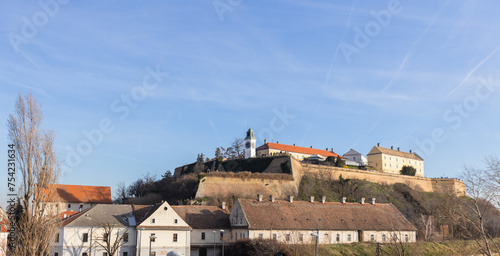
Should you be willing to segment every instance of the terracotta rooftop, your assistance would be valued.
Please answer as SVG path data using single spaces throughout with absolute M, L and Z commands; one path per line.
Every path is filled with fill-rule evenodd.
M 402 157 L 416 160 L 420 160 L 423 161 L 423 159 L 415 153 L 410 153 L 402 151 L 391 149 L 381 147 L 377 146 L 374 146 L 368 155 L 372 154 L 381 153 L 394 156 Z
M 317 154 L 323 156 L 327 157 L 329 156 L 338 157 L 339 155 L 333 152 L 332 152 L 325 150 L 311 148 L 296 146 L 283 144 L 275 143 L 267 143 L 256 148 L 256 152 L 262 150 L 270 149 L 279 150 L 284 152 L 288 152 L 304 154 L 313 155 Z
M 105 203 L 112 204 L 111 195 L 111 190 L 109 186 L 93 186 L 71 185 L 66 185 L 56 184 L 54 193 L 48 201 L 58 201 L 70 203 L 95 203 L 93 204 L 101 203 Z
M 223 211 L 220 207 L 214 206 L 204 206 L 186 205 L 184 206 L 171 206 L 175 211 L 191 228 L 196 229 L 230 229 L 231 227 L 229 219 L 229 215 L 230 213 L 227 209 Z
M 259 201 L 248 199 L 239 199 L 238 202 L 249 224 L 249 229 L 257 230 L 260 229 L 270 229 L 272 224 L 272 229 L 283 230 L 313 230 L 317 229 L 328 230 L 396 230 L 407 231 L 416 229 L 392 204 L 380 203 L 373 205 L 369 203 L 362 204 L 358 203 L 351 203 L 329 202 L 323 203 L 319 202 L 297 201 L 290 203 L 289 201 L 277 200 L 274 203 L 269 201 L 257 202 Z

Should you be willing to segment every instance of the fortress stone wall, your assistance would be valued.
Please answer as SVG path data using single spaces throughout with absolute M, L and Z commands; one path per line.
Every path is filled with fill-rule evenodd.
M 251 197 L 257 194 L 272 195 L 283 199 L 290 195 L 295 195 L 298 193 L 300 182 L 303 176 L 308 175 L 318 177 L 327 177 L 337 179 L 341 176 L 346 179 L 357 179 L 364 180 L 385 185 L 392 185 L 398 183 L 402 183 L 417 191 L 432 192 L 460 196 L 465 195 L 465 187 L 462 181 L 454 179 L 445 179 L 429 178 L 409 176 L 395 174 L 381 173 L 377 171 L 368 171 L 311 164 L 300 162 L 292 157 L 290 157 L 293 180 L 277 180 L 261 178 L 254 179 L 250 178 L 220 177 L 215 177 L 207 176 L 200 180 L 196 198 L 221 196 L 225 197 L 228 196 Z
M 318 165 L 303 163 L 299 163 L 294 170 L 300 172 L 302 176 L 307 175 L 321 177 L 321 175 L 328 175 L 335 179 L 339 179 L 340 175 L 346 179 L 357 179 L 364 180 L 384 185 L 392 185 L 398 183 L 402 183 L 407 185 L 414 190 L 427 192 L 431 192 L 461 196 L 465 195 L 465 189 L 464 184 L 462 181 L 454 179 L 443 179 L 419 177 L 395 174 L 383 173 L 376 171 L 369 171 Z

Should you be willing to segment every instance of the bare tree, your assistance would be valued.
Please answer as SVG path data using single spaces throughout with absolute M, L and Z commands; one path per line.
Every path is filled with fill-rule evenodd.
M 240 138 L 235 138 L 235 139 L 231 145 L 234 151 L 234 157 L 238 159 L 243 158 L 244 156 L 244 140 Z
M 492 203 L 498 198 L 498 191 L 489 176 L 489 171 L 465 166 L 464 170 L 461 174 L 461 178 L 463 179 L 468 197 L 461 199 L 457 199 L 455 203 L 449 208 L 449 214 L 457 225 L 465 232 L 466 238 L 471 239 L 475 242 L 480 253 L 484 255 L 493 255 L 495 251 L 500 253 L 500 249 L 493 239 L 486 225 L 487 221 L 487 217 L 492 212 L 496 212 L 497 210 Z
M 124 182 L 119 182 L 117 185 L 116 193 L 116 197 L 114 202 L 120 204 L 126 203 L 125 202 L 127 198 L 127 188 Z
M 428 242 L 429 241 L 430 241 L 432 237 L 434 224 L 433 217 L 432 215 L 423 215 L 422 213 L 421 218 L 421 222 L 423 223 L 424 227 L 424 241 Z
M 128 241 L 128 233 L 126 229 L 124 232 L 119 229 L 115 229 L 111 224 L 107 223 L 101 223 L 100 226 L 103 230 L 102 234 L 98 235 L 94 240 L 96 245 L 103 248 L 106 253 L 110 256 L 114 256 L 117 251 L 118 251 L 122 244 Z
M 19 202 L 19 209 L 16 223 L 12 223 L 16 229 L 16 245 L 10 249 L 13 255 L 44 255 L 49 253 L 52 248 L 52 244 L 58 229 L 58 215 L 50 210 L 50 206 L 46 202 L 51 199 L 53 186 L 57 181 L 60 173 L 58 163 L 53 149 L 54 137 L 53 131 L 44 131 L 40 129 L 43 119 L 41 105 L 31 93 L 23 97 L 20 93 L 15 104 L 15 114 L 9 116 L 7 124 L 9 138 L 15 146 L 16 166 L 17 172 L 21 174 L 21 185 L 18 190 Z

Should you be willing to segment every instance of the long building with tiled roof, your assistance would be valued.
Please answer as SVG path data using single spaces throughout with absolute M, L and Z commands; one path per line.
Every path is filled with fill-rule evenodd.
M 369 203 L 365 203 L 363 198 L 359 203 L 335 202 L 326 202 L 323 197 L 321 202 L 310 201 L 276 200 L 263 200 L 260 196 L 258 200 L 246 199 L 239 199 L 233 208 L 230 217 L 232 227 L 233 237 L 240 239 L 248 238 L 253 239 L 276 239 L 282 242 L 291 243 L 309 242 L 311 238 L 310 232 L 319 232 L 319 242 L 328 244 L 341 243 L 349 243 L 363 241 L 388 242 L 396 237 L 405 241 L 412 242 L 416 241 L 416 228 L 390 203 L 375 203 L 374 199 Z
M 290 145 L 277 143 L 272 143 L 265 141 L 265 143 L 257 148 L 256 149 L 256 156 L 259 157 L 278 155 L 286 153 L 291 155 L 297 159 L 302 160 L 309 157 L 317 155 L 324 157 L 332 156 L 333 157 L 339 157 L 339 155 L 332 151 L 318 149 L 312 148 L 312 146 L 308 148 L 294 145 Z
M 58 214 L 68 212 L 80 212 L 93 206 L 99 204 L 112 204 L 111 189 L 109 186 L 94 186 L 72 185 L 55 184 L 51 188 L 50 198 L 48 196 L 47 202 L 51 204 L 52 210 L 57 212 Z

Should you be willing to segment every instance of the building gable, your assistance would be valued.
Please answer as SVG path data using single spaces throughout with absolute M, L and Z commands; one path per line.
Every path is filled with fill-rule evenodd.
M 189 228 L 189 226 L 166 201 L 160 204 L 155 205 L 151 212 L 148 213 L 143 220 L 139 223 L 138 228 L 167 228 L 165 229 L 174 228 Z
M 230 219 L 231 226 L 234 227 L 238 228 L 239 227 L 247 227 L 249 226 L 244 212 L 241 206 L 240 201 L 241 200 L 238 200 L 233 207 L 229 217 Z

